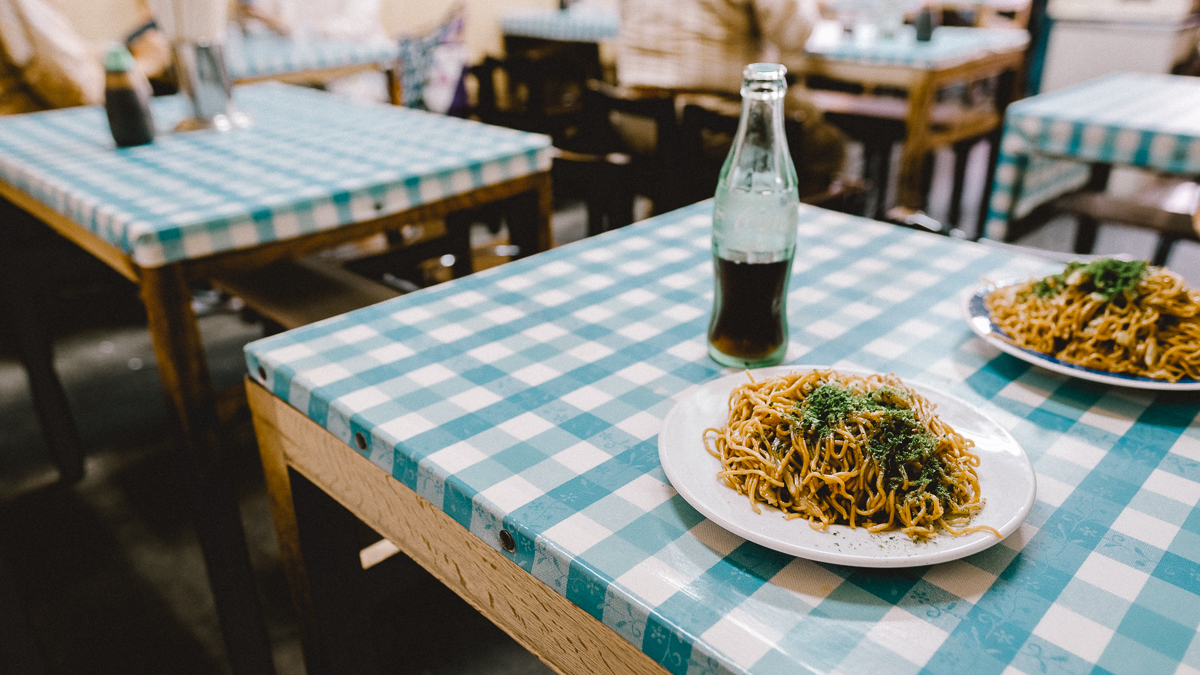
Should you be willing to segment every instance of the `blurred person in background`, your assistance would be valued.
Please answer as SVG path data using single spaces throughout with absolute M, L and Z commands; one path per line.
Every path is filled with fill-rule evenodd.
M 329 39 L 365 41 L 387 41 L 388 37 L 382 26 L 380 0 L 239 0 L 232 4 L 237 13 L 231 15 L 250 22 L 258 21 L 267 29 L 284 36 L 303 38 L 309 37 Z
M 0 0 L 0 114 L 11 114 L 82 105 L 101 104 L 104 100 L 104 74 L 101 54 L 83 40 L 65 15 L 53 0 Z M 172 54 L 170 44 L 154 26 L 145 3 L 140 2 L 143 22 L 127 39 L 126 43 L 142 71 L 153 81 L 171 76 Z
M 382 25 L 381 12 L 381 0 L 233 0 L 230 15 L 246 32 L 269 31 L 281 36 L 298 40 L 317 39 L 363 42 L 388 42 L 389 38 Z M 383 102 L 388 100 L 386 76 L 380 72 L 362 72 L 327 82 L 324 88 L 332 93 L 357 99 Z
M 100 58 L 81 38 L 60 9 L 48 0 L 0 0 L 0 114 L 22 113 L 48 109 L 102 103 L 104 95 L 104 73 Z
M 745 65 L 756 62 L 780 62 L 796 73 L 801 69 L 807 40 L 820 15 L 816 0 L 620 0 L 621 34 L 616 51 L 617 79 L 622 87 L 660 89 L 682 92 L 713 92 L 724 96 L 724 103 L 700 96 L 685 96 L 686 101 L 738 114 L 740 107 L 729 104 L 739 98 Z M 802 124 L 800 147 L 792 147 L 802 191 L 820 192 L 843 170 L 846 139 L 837 128 L 826 122 L 800 85 L 790 86 L 785 104 L 787 114 Z M 723 157 L 728 144 L 708 151 Z

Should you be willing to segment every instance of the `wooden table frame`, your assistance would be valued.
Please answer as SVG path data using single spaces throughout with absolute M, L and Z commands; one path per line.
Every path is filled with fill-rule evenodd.
M 512 228 L 514 241 L 524 252 L 547 250 L 552 244 L 550 225 L 552 197 L 549 171 L 542 171 L 480 188 L 395 214 L 243 250 L 230 251 L 151 268 L 141 267 L 125 252 L 19 188 L 0 180 L 0 196 L 32 215 L 140 287 L 163 389 L 183 433 L 180 446 L 192 508 L 229 662 L 235 674 L 274 673 L 271 650 L 262 615 L 230 473 L 222 454 L 217 394 L 212 383 L 192 301 L 191 284 L 223 272 L 254 269 L 287 257 L 296 257 L 417 222 L 423 222 L 491 202 L 510 199 L 509 211 L 519 220 L 536 224 L 531 228 Z
M 1004 51 L 996 51 L 979 58 L 943 68 L 924 69 L 904 64 L 864 64 L 811 54 L 806 56 L 804 69 L 798 75 L 803 78 L 821 77 L 864 85 L 864 97 L 871 97 L 873 90 L 880 87 L 900 88 L 908 91 L 907 104 L 902 116 L 907 130 L 901 157 L 897 201 L 898 205 L 914 210 L 923 210 L 926 156 L 934 149 L 969 139 L 991 135 L 991 150 L 985 194 L 990 194 L 1004 110 L 1017 94 L 1018 74 L 1023 67 L 1025 50 L 1023 46 Z M 1003 75 L 1010 81 L 1003 84 L 996 93 L 996 106 L 971 107 L 952 117 L 937 114 L 936 95 L 941 88 L 954 83 L 979 81 Z
M 334 80 L 364 72 L 377 71 L 383 72 L 386 78 L 389 102 L 394 105 L 403 105 L 401 84 L 397 71 L 397 65 L 393 62 L 377 62 L 327 68 L 313 69 L 275 74 L 250 76 L 236 79 L 234 84 L 239 85 L 270 81 L 299 85 L 325 85 Z
M 317 502 L 331 497 L 397 547 L 559 673 L 587 675 L 663 675 L 667 671 L 624 638 L 517 566 L 504 554 L 482 541 L 446 514 L 248 377 L 246 387 L 262 458 L 273 519 L 289 585 L 299 614 L 306 667 L 309 675 L 346 672 L 365 673 L 379 667 L 353 648 L 362 631 L 351 630 L 331 605 L 351 601 L 342 596 L 347 573 L 363 573 L 356 549 L 330 541 L 347 530 Z

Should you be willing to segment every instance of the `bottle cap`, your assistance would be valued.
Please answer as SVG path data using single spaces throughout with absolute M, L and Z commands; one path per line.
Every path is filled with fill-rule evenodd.
M 104 62 L 104 67 L 107 72 L 126 72 L 133 68 L 135 62 L 133 57 L 124 44 L 116 43 L 109 47 L 105 55 Z

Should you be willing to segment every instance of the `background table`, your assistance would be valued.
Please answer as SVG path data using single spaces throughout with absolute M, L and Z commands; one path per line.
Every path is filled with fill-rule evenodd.
M 986 236 L 1003 240 L 1016 239 L 1028 228 L 1017 222 L 1039 205 L 1087 183 L 1087 190 L 1104 191 L 1108 168 L 1114 165 L 1136 167 L 1188 177 L 1200 175 L 1200 81 L 1189 77 L 1165 75 L 1120 73 L 1106 76 L 1074 87 L 1022 100 L 1009 108 L 1000 148 L 995 183 L 991 194 Z M 1086 164 L 1102 167 L 1089 182 Z M 1184 233 L 1192 232 L 1189 214 L 1182 217 Z M 1077 251 L 1091 248 L 1091 241 L 1076 241 Z M 1165 249 L 1160 245 L 1159 263 L 1165 262 Z M 1092 222 L 1090 235 L 1094 238 L 1095 226 Z
M 903 122 L 903 136 L 893 139 L 890 134 L 877 140 L 884 145 L 875 154 L 883 154 L 885 162 L 894 139 L 904 141 L 898 179 L 897 204 L 916 211 L 925 208 L 926 159 L 931 150 L 974 139 L 982 139 L 1000 128 L 1004 109 L 1016 93 L 1015 75 L 1021 68 L 1029 36 L 1026 30 L 997 28 L 937 27 L 930 42 L 916 42 L 913 26 L 903 26 L 894 38 L 863 41 L 844 35 L 839 23 L 821 22 L 806 45 L 808 56 L 800 76 L 808 81 L 823 78 L 860 85 L 864 90 L 862 95 L 813 88 L 812 95 L 818 106 L 830 113 Z M 1003 77 L 990 98 L 967 104 L 938 104 L 938 92 L 950 85 L 966 85 Z M 964 150 L 959 159 L 951 221 L 957 221 L 960 208 L 962 179 L 966 159 Z M 904 89 L 907 98 L 873 95 L 878 88 Z M 993 139 L 992 148 L 994 158 L 997 139 Z
M 561 10 L 525 10 L 506 13 L 501 17 L 501 31 L 506 36 L 512 36 L 569 42 L 590 42 L 595 43 L 617 38 L 620 30 L 620 14 L 596 9 L 584 9 L 576 8 Z
M 711 300 L 711 202 L 705 202 L 518 262 L 248 345 L 252 405 L 293 589 L 307 589 L 291 491 L 310 493 L 309 479 L 381 531 L 561 672 L 784 673 L 1169 673 L 1200 669 L 1200 399 L 1127 390 L 1064 378 L 1009 357 L 974 337 L 962 318 L 959 297 L 980 280 L 1046 271 L 1046 262 L 804 206 L 788 308 L 792 333 L 787 362 L 890 371 L 966 399 L 1013 431 L 1037 469 L 1037 498 L 1026 524 L 1006 540 L 965 560 L 929 567 L 878 571 L 812 563 L 748 543 L 705 520 L 671 489 L 658 462 L 657 439 L 664 417 L 690 387 L 725 373 L 706 356 L 704 337 Z
M 231 80 L 241 84 L 270 80 L 306 85 L 325 84 L 333 80 L 364 71 L 377 70 L 383 72 L 387 78 L 387 92 L 392 104 L 400 105 L 396 70 L 399 48 L 395 40 L 360 41 L 299 37 L 283 37 L 270 32 L 255 32 L 247 34 L 231 26 L 225 46 L 225 61 Z
M 311 90 L 276 83 L 236 88 L 235 100 L 256 122 L 251 128 L 224 133 L 212 131 L 161 135 L 154 144 L 115 151 L 102 108 L 90 106 L 0 119 L 0 196 L 46 223 L 140 286 L 164 389 L 183 428 L 182 450 L 201 541 L 229 655 L 235 672 L 270 672 L 271 662 L 234 497 L 220 452 L 216 401 L 191 301 L 190 283 L 224 272 L 244 271 L 496 200 L 518 198 L 527 217 L 513 221 L 522 251 L 550 248 L 549 138 L 387 105 L 358 103 Z M 184 101 L 174 96 L 153 101 L 158 126 L 168 130 L 184 114 Z

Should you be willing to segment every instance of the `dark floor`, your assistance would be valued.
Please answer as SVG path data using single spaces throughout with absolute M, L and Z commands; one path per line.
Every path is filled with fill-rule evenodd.
M 178 474 L 174 444 L 140 305 L 133 287 L 113 275 L 97 285 L 79 287 L 58 297 L 51 308 L 57 363 L 88 454 L 85 480 L 71 488 L 58 485 L 32 408 L 24 375 L 5 336 L 0 335 L 0 558 L 8 565 L 24 598 L 35 636 L 52 674 L 147 674 L 226 673 L 218 629 Z M 550 670 L 414 564 L 392 560 L 398 571 L 392 602 L 378 613 L 381 649 L 398 673 L 546 674 Z M 303 673 L 296 625 L 273 536 L 256 450 L 248 423 L 230 430 L 232 460 L 236 471 L 243 517 L 279 674 Z M 243 374 L 242 345 L 260 335 L 258 326 L 244 324 L 235 314 L 217 311 L 200 321 L 216 386 L 237 385 Z M 1147 256 L 1154 240 L 1123 228 L 1104 227 L 1096 252 Z M 1170 265 L 1200 286 L 1200 246 L 1181 245 Z M 1065 251 L 1073 226 L 1063 221 L 1033 236 L 1031 243 Z M 559 242 L 579 237 L 582 229 L 578 208 L 557 214 L 555 226 Z M 946 195 L 935 189 L 935 202 Z
M 145 675 L 228 672 L 195 533 L 190 521 L 169 420 L 141 307 L 134 286 L 101 268 L 81 275 L 87 282 L 56 289 L 46 307 L 54 335 L 56 367 L 67 393 L 87 454 L 85 479 L 70 488 L 58 484 L 33 410 L 24 375 L 7 335 L 0 334 L 0 559 L 14 578 L 40 651 L 51 673 Z M 396 664 L 388 672 L 503 675 L 551 673 L 547 667 L 414 563 L 398 555 L 387 561 L 392 588 L 380 590 L 385 602 L 374 611 L 381 661 Z M 275 543 L 252 429 L 246 420 L 228 429 L 227 436 L 246 532 L 279 674 L 304 673 L 294 614 Z M 243 322 L 234 312 L 219 309 L 199 320 L 215 386 L 239 385 L 244 371 L 242 345 L 262 335 L 260 327 Z M 3 642 L 0 638 L 0 673 L 4 673 Z

